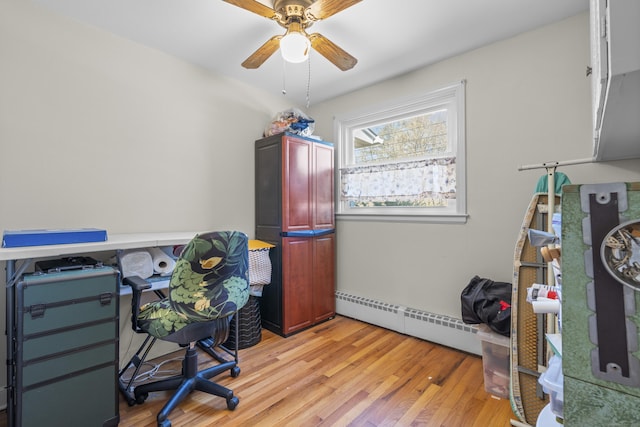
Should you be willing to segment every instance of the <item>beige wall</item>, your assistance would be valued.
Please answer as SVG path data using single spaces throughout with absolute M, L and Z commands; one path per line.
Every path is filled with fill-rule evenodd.
M 26 2 L 3 0 L 0 16 L 0 52 L 3 56 L 0 72 L 0 137 L 3 152 L 0 161 L 0 228 L 104 227 L 111 233 L 207 229 L 213 227 L 230 227 L 253 233 L 253 143 L 275 112 L 286 108 L 281 99 L 221 77 L 157 51 L 57 16 Z
M 588 13 L 440 62 L 414 72 L 311 107 L 310 114 L 316 121 L 316 133 L 326 137 L 333 135 L 333 118 L 367 106 L 431 90 L 462 79 L 466 79 L 467 189 L 468 222 L 464 225 L 338 221 L 338 289 L 355 295 L 460 318 L 460 292 L 474 275 L 511 282 L 515 244 L 524 214 L 540 176 L 545 175 L 546 170 L 518 171 L 519 166 L 546 162 L 590 158 L 592 154 L 590 124 L 590 81 L 584 74 L 589 61 Z M 640 160 L 560 167 L 574 183 L 640 180 Z
M 275 113 L 289 107 L 283 100 L 188 64 L 178 59 L 56 15 L 22 0 L 0 0 L 0 230 L 31 228 L 100 227 L 112 233 L 201 230 L 231 228 L 254 235 L 253 144 Z M 129 321 L 122 318 L 122 350 L 133 347 Z M 122 298 L 122 315 L 128 315 L 129 298 Z M 0 372 L 1 384 L 6 384 L 4 368 Z M 4 359 L 5 345 L 2 341 L 0 358 Z M 0 304 L 4 306 L 4 293 L 0 293 Z M 1 274 L 0 287 L 6 282 Z M 0 395 L 0 406 L 6 401 Z

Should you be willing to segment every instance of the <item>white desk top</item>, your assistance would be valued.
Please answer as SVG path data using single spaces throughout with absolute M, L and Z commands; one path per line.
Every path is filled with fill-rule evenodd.
M 67 255 L 123 249 L 132 249 L 178 245 L 188 243 L 198 232 L 174 232 L 154 233 L 108 234 L 108 240 L 103 242 L 35 246 L 11 248 L 0 248 L 0 261 L 16 260 Z

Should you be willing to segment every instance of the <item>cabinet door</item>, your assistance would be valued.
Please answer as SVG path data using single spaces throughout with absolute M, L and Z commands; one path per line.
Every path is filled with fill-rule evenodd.
M 313 280 L 313 251 L 314 238 L 304 237 L 284 237 L 282 241 L 282 251 L 283 259 L 282 268 L 283 272 L 282 279 L 283 305 L 283 322 L 282 333 L 286 335 L 307 327 L 311 325 L 313 320 L 312 306 L 313 302 L 312 284 Z
M 590 20 L 591 56 L 591 73 L 593 124 L 597 135 L 601 125 L 608 75 L 608 45 L 606 1 L 602 0 L 590 0 Z
M 314 244 L 313 269 L 313 307 L 314 323 L 328 319 L 335 315 L 335 234 L 332 234 L 316 237 Z
M 282 178 L 281 180 L 282 158 L 282 148 L 280 143 L 276 140 L 263 140 L 256 143 L 255 152 L 255 195 L 256 233 L 261 235 L 275 229 L 280 230 L 282 218 L 281 205 Z
M 312 179 L 313 173 L 312 169 L 313 145 L 310 141 L 286 136 L 283 139 L 283 180 L 282 184 L 283 188 L 283 218 L 282 231 L 308 230 L 313 228 L 313 192 Z
M 313 170 L 314 174 L 313 178 L 314 188 L 314 228 L 319 229 L 332 229 L 335 227 L 334 216 L 334 151 L 333 146 L 321 143 L 314 143 L 313 154 Z

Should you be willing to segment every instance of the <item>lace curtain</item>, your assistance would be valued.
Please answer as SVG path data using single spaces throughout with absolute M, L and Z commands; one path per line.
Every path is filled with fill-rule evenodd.
M 455 199 L 456 181 L 456 168 L 455 157 L 402 162 L 392 164 L 359 166 L 340 169 L 341 179 L 341 199 L 345 201 L 353 201 L 368 204 L 379 204 L 390 203 L 414 206 L 447 206 L 447 200 Z

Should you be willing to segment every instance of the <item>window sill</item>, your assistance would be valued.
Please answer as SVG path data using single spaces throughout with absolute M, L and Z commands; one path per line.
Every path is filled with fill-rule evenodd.
M 336 219 L 339 221 L 363 221 L 386 222 L 400 222 L 426 223 L 449 224 L 465 224 L 469 215 L 465 214 L 433 215 L 402 215 L 380 214 L 360 214 L 342 213 L 340 214 L 336 214 Z

